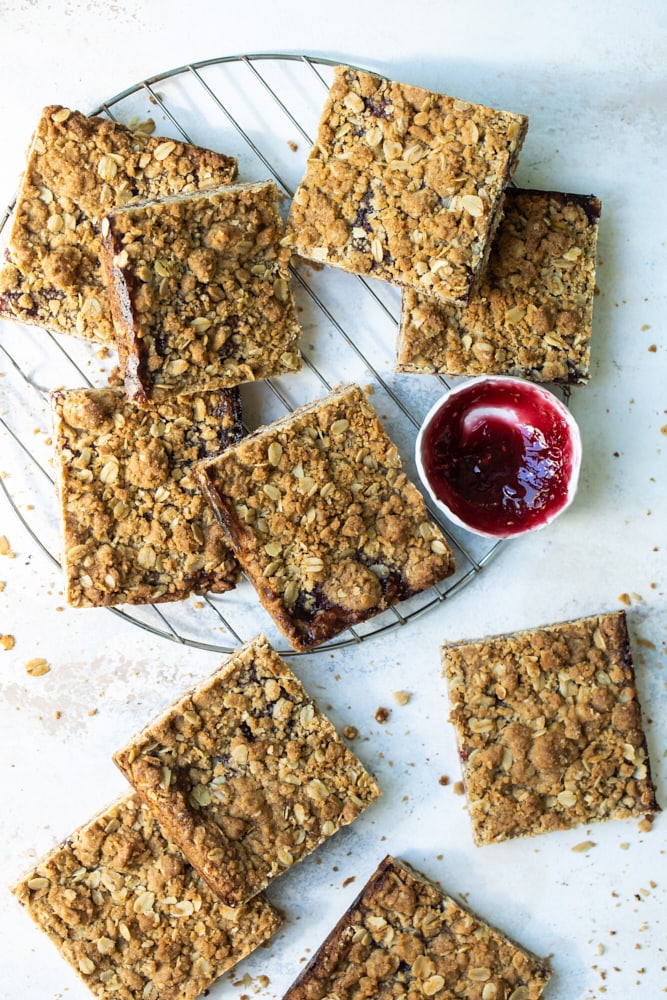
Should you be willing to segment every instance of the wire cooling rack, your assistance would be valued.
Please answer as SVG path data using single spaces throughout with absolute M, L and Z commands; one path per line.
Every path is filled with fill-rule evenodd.
M 153 118 L 157 134 L 181 139 L 237 156 L 240 181 L 274 180 L 289 199 L 302 177 L 335 62 L 303 55 L 260 54 L 224 57 L 189 64 L 146 79 L 102 103 L 94 112 L 126 124 Z M 416 481 L 413 453 L 415 437 L 422 418 L 449 383 L 435 376 L 395 375 L 394 353 L 400 303 L 398 291 L 387 284 L 326 268 L 319 271 L 298 260 L 292 270 L 292 284 L 303 328 L 302 351 L 305 365 L 300 373 L 242 387 L 244 425 L 248 431 L 326 393 L 340 382 L 355 381 L 372 389 L 374 404 L 402 455 L 407 474 Z M 0 488 L 38 549 L 59 567 L 59 533 L 50 451 L 49 391 L 57 386 L 105 385 L 115 359 L 92 345 L 29 326 L 0 321 L 0 358 L 7 361 L 0 398 L 0 433 L 4 441 Z M 147 631 L 181 644 L 226 653 L 262 630 L 283 655 L 294 655 L 258 601 L 250 584 L 244 579 L 232 593 L 192 598 L 178 603 L 104 609 Z M 450 579 L 396 606 L 317 648 L 324 650 L 350 645 L 405 625 L 449 599 L 477 576 L 504 543 L 486 540 L 452 526 L 429 504 L 430 515 L 442 526 L 455 554 L 457 571 Z M 6 227 L 14 208 L 10 203 L 0 221 L 0 233 Z M 81 614 L 103 613 L 82 609 Z

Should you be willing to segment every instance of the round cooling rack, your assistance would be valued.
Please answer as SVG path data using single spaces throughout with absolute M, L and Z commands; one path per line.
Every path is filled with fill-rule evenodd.
M 241 182 L 272 178 L 290 199 L 303 174 L 336 62 L 302 55 L 262 54 L 218 58 L 190 64 L 153 76 L 110 98 L 92 112 L 131 125 L 153 118 L 157 135 L 178 138 L 237 157 Z M 435 376 L 396 375 L 393 366 L 400 300 L 396 287 L 329 268 L 318 270 L 297 259 L 292 270 L 292 286 L 303 330 L 301 345 L 304 364 L 301 372 L 241 387 L 245 430 L 249 431 L 325 394 L 337 384 L 353 381 L 370 388 L 374 406 L 403 457 L 406 474 L 415 482 L 414 443 L 421 420 L 449 383 Z M 53 475 L 51 471 L 49 391 L 57 386 L 105 385 L 114 362 L 106 350 L 34 327 L 0 320 L 0 358 L 7 361 L 0 400 L 3 471 L 0 488 L 37 547 L 58 567 L 60 544 Z M 282 655 L 295 655 L 260 604 L 246 579 L 225 595 L 207 595 L 173 603 L 105 609 L 144 630 L 188 646 L 226 654 L 262 630 Z M 390 609 L 310 652 L 355 644 L 407 624 L 450 598 L 476 578 L 503 544 L 473 535 L 448 524 L 430 504 L 429 511 L 446 535 L 456 557 L 456 573 L 442 583 Z M 0 232 L 5 228 L 14 208 L 10 203 L 0 221 Z

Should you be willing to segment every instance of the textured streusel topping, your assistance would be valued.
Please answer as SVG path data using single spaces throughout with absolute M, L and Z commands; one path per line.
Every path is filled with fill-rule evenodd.
M 255 587 L 262 602 L 297 649 L 314 645 L 447 577 L 454 569 L 453 556 L 440 529 L 429 519 L 422 496 L 402 470 L 398 451 L 387 435 L 365 393 L 356 385 L 345 386 L 252 434 L 217 459 L 199 464 L 195 473 L 227 531 L 239 561 Z
M 400 372 L 457 375 L 509 374 L 542 382 L 581 383 L 588 381 L 590 370 L 590 347 L 595 280 L 596 250 L 600 203 L 595 197 L 507 188 L 504 206 L 504 215 L 490 253 L 488 265 L 478 288 L 474 291 L 467 306 L 449 305 L 407 289 L 403 294 L 396 367 Z
M 380 793 L 378 787 L 288 667 L 261 635 L 231 655 L 216 673 L 171 705 L 113 758 L 173 839 L 224 902 L 233 907 L 248 899 L 343 826 L 352 822 Z
M 193 191 L 231 182 L 236 175 L 236 159 L 175 140 L 151 136 L 100 117 L 89 117 L 58 105 L 45 108 L 33 137 L 9 236 L 9 259 L 0 272 L 0 316 L 97 341 L 113 342 L 113 322 L 101 263 L 100 220 L 109 210 L 137 198 L 153 198 L 172 193 Z
M 204 193 L 182 195 L 118 209 L 103 220 L 103 250 L 117 338 L 125 369 L 126 388 L 136 402 L 169 398 L 173 393 L 216 389 L 297 370 L 301 364 L 298 346 L 300 328 L 289 284 L 290 251 L 279 244 L 284 229 L 278 209 L 279 192 L 272 182 L 215 188 Z
M 191 465 L 203 457 L 216 455 L 241 436 L 240 405 L 236 390 L 184 397 L 145 410 L 127 401 L 122 389 L 60 390 L 53 393 L 54 447 L 63 536 L 63 561 L 69 603 L 78 607 L 178 600 L 194 592 L 227 591 L 238 581 L 239 569 L 222 532 L 191 476 Z
M 539 1000 L 550 977 L 550 966 L 481 920 L 444 893 L 420 873 L 389 856 L 382 863 L 286 994 L 283 1000 L 329 1000 L 334 997 L 374 998 L 379 997 L 431 997 L 441 1000 L 458 997 L 468 1000 Z
M 527 127 L 526 117 L 480 106 L 342 66 L 337 68 L 319 126 L 317 140 L 310 154 L 305 175 L 293 199 L 287 223 L 286 243 L 303 257 L 414 288 L 446 301 L 466 300 L 484 264 L 500 214 L 504 190 L 513 173 Z
M 224 906 L 174 845 L 166 839 L 159 825 L 136 796 L 128 796 L 99 814 L 46 856 L 12 888 L 19 901 L 97 997 L 112 1000 L 194 1000 L 219 977 L 271 936 L 283 920 L 263 896 L 234 911 Z
M 442 647 L 444 670 L 449 685 L 452 722 L 456 728 L 474 837 L 479 845 L 524 835 L 532 835 L 600 820 L 635 816 L 658 810 L 636 688 L 625 615 L 619 611 L 474 642 Z

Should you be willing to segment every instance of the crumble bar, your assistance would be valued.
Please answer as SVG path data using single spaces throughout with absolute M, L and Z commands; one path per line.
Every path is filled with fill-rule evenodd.
M 192 864 L 227 905 L 237 906 L 264 888 L 273 879 L 316 848 L 342 826 L 351 823 L 380 793 L 376 784 L 271 645 L 261 634 L 228 657 L 217 672 L 173 703 L 116 755 L 113 759 Z
M 399 452 L 387 435 L 365 393 L 355 384 L 334 389 L 326 398 L 302 406 L 289 415 L 254 432 L 217 459 L 201 462 L 194 472 L 225 530 L 238 560 L 257 591 L 260 600 L 296 650 L 303 650 L 326 640 L 447 577 L 454 569 L 454 558 L 440 529 L 428 518 L 424 499 L 402 470 Z
M 514 837 L 537 834 L 601 820 L 630 817 L 658 811 L 636 688 L 625 614 L 621 612 L 593 616 L 525 631 L 442 647 L 443 666 L 450 690 L 451 720 L 456 730 L 475 842 L 480 846 Z
M 498 111 L 339 65 L 335 73 L 303 179 L 293 199 L 287 222 L 286 243 L 303 257 L 420 290 L 445 301 L 466 301 L 485 263 L 491 241 L 500 218 L 504 191 L 512 176 L 527 127 L 525 116 Z
M 465 998 L 469 1000 L 538 1000 L 551 975 L 548 963 L 522 948 L 448 896 L 423 875 L 401 861 L 387 856 L 285 995 L 283 1000 L 326 1000 L 333 997 L 406 997 Z
M 0 272 L 0 317 L 33 324 L 86 339 L 112 344 L 114 339 L 111 311 L 101 262 L 100 220 L 109 210 L 137 198 L 152 198 L 171 193 L 192 191 L 230 182 L 236 177 L 236 159 L 172 139 L 151 136 L 100 117 L 90 117 L 55 104 L 44 109 L 31 143 L 26 168 L 21 182 L 8 241 L 8 260 Z
M 127 796 L 102 812 L 42 859 L 11 890 L 96 997 L 121 1000 L 196 1000 L 215 980 L 258 947 L 279 928 L 283 920 L 266 899 L 260 895 L 241 909 L 231 910 L 220 901 L 172 843 L 167 840 L 159 825 L 136 796 Z
M 396 371 L 408 373 L 436 373 L 450 376 L 500 374 L 524 377 L 539 382 L 586 383 L 590 375 L 590 350 L 598 225 L 601 207 L 596 197 L 508 188 L 504 204 L 504 216 L 494 241 L 484 276 L 466 306 L 445 304 L 411 290 L 403 291 Z
M 284 227 L 278 210 L 279 194 L 273 182 L 237 185 L 122 207 L 109 214 L 102 222 L 103 250 L 117 340 L 129 396 L 141 405 L 148 399 L 163 400 L 173 394 L 222 388 L 297 370 L 300 366 L 298 343 L 300 328 L 289 284 L 289 249 L 279 246 Z
M 146 410 L 128 402 L 122 389 L 110 388 L 60 390 L 52 393 L 55 462 L 63 541 L 63 563 L 69 604 L 80 607 L 177 601 L 192 593 L 223 592 L 235 586 L 240 571 L 222 532 L 191 476 L 192 462 L 217 454 L 241 436 L 240 405 L 237 389 L 179 398 Z

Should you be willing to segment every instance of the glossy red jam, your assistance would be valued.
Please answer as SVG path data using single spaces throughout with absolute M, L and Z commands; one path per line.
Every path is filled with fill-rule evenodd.
M 506 537 L 545 525 L 567 505 L 571 497 L 578 470 L 578 444 L 568 411 L 550 392 L 530 383 L 508 378 L 490 378 L 472 382 L 451 394 L 429 419 L 420 437 L 419 454 L 424 475 L 433 495 L 470 530 L 498 537 Z

